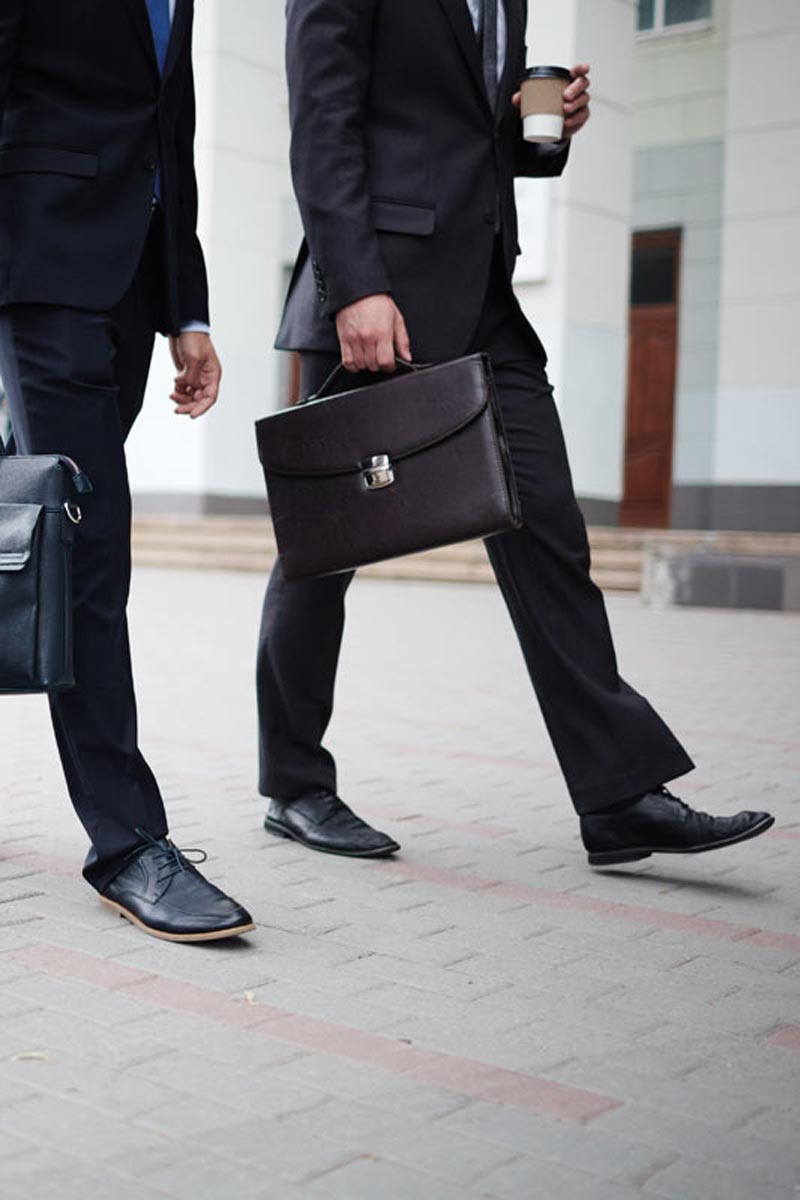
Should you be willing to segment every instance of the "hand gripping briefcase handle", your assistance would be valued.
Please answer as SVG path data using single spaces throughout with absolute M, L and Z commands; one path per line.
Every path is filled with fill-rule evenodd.
M 259 454 L 265 475 L 281 568 L 287 580 L 333 574 L 371 563 L 461 541 L 487 537 L 519 527 L 522 519 L 488 357 L 478 354 L 431 366 L 401 363 L 401 372 L 380 377 L 377 382 L 329 395 L 344 373 L 339 366 L 308 402 L 261 419 L 256 425 Z
M 82 513 L 74 501 L 76 493 L 90 493 L 91 482 L 72 460 L 60 455 L 9 456 L 0 437 L 0 693 L 52 692 L 69 687 L 74 683 L 72 659 L 72 542 Z
M 341 361 L 331 372 L 316 392 L 300 402 L 301 404 L 323 399 L 333 395 L 337 394 L 336 384 L 342 379 L 352 375 Z M 412 372 L 424 370 L 432 364 L 419 364 L 397 357 L 395 359 L 396 366 L 400 371 Z

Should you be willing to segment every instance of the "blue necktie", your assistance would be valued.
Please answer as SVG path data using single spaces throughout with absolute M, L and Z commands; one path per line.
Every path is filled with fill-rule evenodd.
M 169 0 L 146 0 L 151 27 L 160 71 L 163 75 L 169 44 L 171 30 L 170 7 Z
M 170 7 L 169 0 L 146 0 L 159 69 L 163 75 L 170 40 L 171 28 Z M 154 192 L 156 200 L 161 201 L 161 171 L 159 166 L 156 174 Z

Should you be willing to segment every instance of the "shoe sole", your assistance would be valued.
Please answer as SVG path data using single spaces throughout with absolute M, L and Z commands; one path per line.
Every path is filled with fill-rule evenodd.
M 163 940 L 182 943 L 201 942 L 225 939 L 254 931 L 256 927 L 253 922 L 228 929 L 189 934 L 174 934 L 148 925 L 133 913 L 120 904 L 100 895 L 101 902 L 118 913 L 120 917 L 124 918 L 146 933 Z
M 398 843 L 391 843 L 388 847 L 365 851 L 329 848 L 313 844 L 273 819 L 267 817 L 264 822 L 264 829 L 275 836 L 296 841 L 299 844 L 311 850 L 338 856 L 358 858 L 380 858 L 387 857 L 399 851 L 401 847 Z
M 588 852 L 589 866 L 611 866 L 640 860 L 655 854 L 690 854 L 711 851 L 740 843 L 760 835 L 773 826 L 775 818 L 770 816 L 737 836 L 698 846 L 682 849 L 659 847 L 640 848 L 623 851 Z

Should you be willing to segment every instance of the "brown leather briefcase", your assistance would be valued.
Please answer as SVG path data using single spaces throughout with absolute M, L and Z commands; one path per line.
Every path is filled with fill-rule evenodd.
M 281 566 L 287 580 L 338 573 L 378 561 L 517 528 L 521 524 L 518 500 L 488 358 L 478 354 L 442 364 L 421 367 L 399 362 L 397 374 L 384 376 L 379 382 L 337 394 L 330 393 L 345 376 L 342 366 L 336 369 L 317 394 L 301 405 L 272 414 L 256 423 L 258 450 L 265 475 Z

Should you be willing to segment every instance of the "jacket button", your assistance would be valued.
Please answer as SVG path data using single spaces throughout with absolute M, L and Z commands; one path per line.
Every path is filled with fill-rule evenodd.
M 146 171 L 153 172 L 157 169 L 157 162 L 155 158 L 148 155 L 143 160 L 143 166 Z
M 487 224 L 494 226 L 496 221 L 496 215 L 494 211 L 486 210 L 482 215 L 482 221 Z

